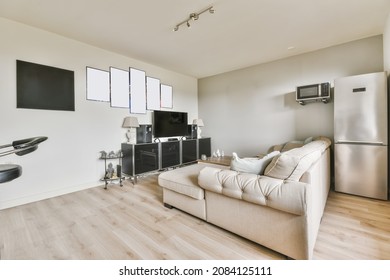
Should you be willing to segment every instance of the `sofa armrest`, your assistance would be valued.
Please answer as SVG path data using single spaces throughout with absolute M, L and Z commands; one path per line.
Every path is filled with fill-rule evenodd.
M 252 203 L 264 206 L 298 215 L 305 215 L 307 210 L 307 193 L 310 189 L 307 184 L 300 182 L 285 180 L 285 181 L 269 177 L 246 173 L 240 173 L 235 171 L 210 167 L 206 167 L 199 172 L 198 181 L 199 186 L 206 190 L 224 195 L 232 198 L 239 199 Z

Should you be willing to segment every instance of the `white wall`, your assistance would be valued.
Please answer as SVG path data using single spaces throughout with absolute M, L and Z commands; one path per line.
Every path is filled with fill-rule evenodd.
M 204 120 L 205 126 L 202 130 L 202 135 L 212 136 L 212 149 L 223 149 L 227 155 L 236 152 L 242 156 L 250 156 L 266 152 L 271 145 L 295 139 L 302 140 L 307 137 L 322 135 L 333 138 L 333 104 L 312 103 L 302 106 L 295 102 L 295 86 L 330 81 L 333 85 L 334 78 L 377 71 L 383 71 L 383 47 L 382 36 L 373 37 L 331 47 L 317 51 L 243 69 L 198 80 L 199 96 L 199 117 Z
M 197 95 L 197 79 L 173 72 L 66 38 L 21 24 L 0 18 L 0 34 L 1 38 L 0 51 L 0 145 L 11 143 L 14 140 L 43 135 L 49 137 L 48 141 L 41 144 L 36 152 L 23 157 L 11 156 L 0 158 L 0 163 L 17 163 L 23 167 L 23 175 L 14 181 L 0 185 L 0 209 L 9 207 L 101 184 L 98 180 L 104 174 L 104 163 L 98 159 L 100 150 L 119 151 L 121 142 L 126 140 L 125 134 L 126 130 L 121 127 L 123 118 L 129 115 L 128 109 L 111 108 L 109 103 L 86 101 L 86 66 L 107 70 L 111 66 L 124 69 L 134 67 L 146 71 L 146 75 L 159 78 L 162 82 L 173 86 L 174 102 L 173 110 L 189 112 L 189 121 L 197 117 L 198 110 Z M 22 109 L 16 109 L 16 59 L 72 70 L 75 74 L 75 112 Z M 136 115 L 141 124 L 151 123 L 151 112 L 145 115 Z

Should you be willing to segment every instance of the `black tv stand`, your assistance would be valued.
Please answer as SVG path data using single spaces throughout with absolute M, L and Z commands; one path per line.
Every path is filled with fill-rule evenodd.
M 211 156 L 211 138 L 205 138 L 180 140 L 176 139 L 163 142 L 146 143 L 134 144 L 122 143 L 121 148 L 123 156 L 122 161 L 122 173 L 130 177 L 134 183 L 136 183 L 137 177 L 142 174 L 165 170 L 166 168 L 177 167 L 191 163 L 195 163 L 200 159 L 202 155 Z

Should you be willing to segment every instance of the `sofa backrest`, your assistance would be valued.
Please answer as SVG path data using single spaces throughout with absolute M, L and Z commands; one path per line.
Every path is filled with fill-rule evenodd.
M 206 166 L 199 172 L 198 181 L 199 186 L 205 190 L 232 198 L 268 207 L 296 215 L 305 215 L 307 210 L 306 192 L 311 190 L 306 188 L 308 184 L 300 182 L 286 181 L 264 176 L 247 173 L 241 173 L 236 171 Z M 207 192 L 206 199 L 207 201 Z

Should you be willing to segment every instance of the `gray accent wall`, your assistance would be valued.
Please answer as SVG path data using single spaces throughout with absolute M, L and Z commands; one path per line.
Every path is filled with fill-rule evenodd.
M 198 90 L 199 118 L 203 119 L 205 125 L 202 129 L 202 135 L 212 137 L 212 150 L 221 149 L 229 156 L 232 152 L 237 152 L 239 156 L 251 156 L 266 152 L 271 145 L 291 140 L 303 140 L 308 137 L 321 135 L 333 138 L 333 101 L 327 104 L 319 103 L 311 103 L 304 106 L 298 104 L 295 100 L 295 90 L 296 86 L 330 81 L 332 85 L 332 95 L 334 78 L 379 71 L 383 71 L 383 44 L 382 35 L 372 37 L 347 43 L 279 60 L 198 80 Z
M 388 75 L 390 75 L 390 14 L 389 14 L 385 25 L 383 37 L 383 44 L 384 62 L 384 70 L 387 71 L 388 71 Z

